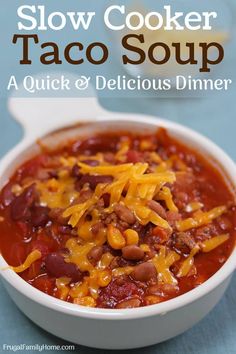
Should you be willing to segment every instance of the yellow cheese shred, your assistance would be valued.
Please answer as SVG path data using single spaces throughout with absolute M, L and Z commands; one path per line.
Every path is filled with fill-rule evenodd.
M 216 218 L 222 215 L 227 210 L 225 206 L 219 206 L 207 212 L 201 212 L 199 211 L 194 217 L 179 221 L 176 222 L 177 229 L 182 232 L 193 228 L 196 228 L 209 223 Z
M 201 250 L 205 253 L 209 252 L 213 250 L 225 242 L 229 239 L 229 234 L 221 234 L 223 235 L 218 235 L 210 239 L 200 243 L 194 247 L 191 251 L 190 255 L 185 259 L 180 268 L 177 276 L 180 277 L 187 276 L 192 267 L 194 263 L 194 256 Z
M 20 273 L 28 269 L 35 261 L 39 260 L 42 256 L 40 251 L 38 250 L 34 250 L 28 255 L 24 263 L 19 266 L 13 267 L 9 267 L 17 273 Z
M 222 244 L 230 238 L 229 234 L 223 234 L 213 237 L 212 238 L 201 243 L 201 247 L 203 252 L 209 252 L 216 248 Z
M 189 256 L 184 260 L 181 266 L 177 275 L 178 277 L 182 277 L 187 276 L 191 269 L 194 263 L 194 256 L 199 252 L 200 248 L 197 244 L 191 251 Z
M 152 261 L 153 263 L 156 268 L 158 275 L 158 281 L 161 282 L 168 284 L 177 284 L 177 280 L 171 272 L 169 268 L 171 267 L 171 265 L 180 259 L 180 257 L 177 253 L 173 251 L 169 251 L 167 252 L 166 246 L 162 246 L 158 254 L 153 257 Z
M 171 211 L 177 212 L 178 210 L 177 206 L 174 203 L 170 189 L 167 187 L 163 187 L 161 191 L 158 194 L 158 200 L 162 200 L 165 201 L 167 208 Z

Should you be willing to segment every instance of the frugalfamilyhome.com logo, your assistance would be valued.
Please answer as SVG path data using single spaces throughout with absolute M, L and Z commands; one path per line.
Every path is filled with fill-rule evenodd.
M 2 351 L 11 352 L 30 352 L 28 353 L 35 352 L 43 352 L 47 350 L 48 351 L 56 351 L 54 352 L 61 351 L 75 351 L 77 347 L 73 344 L 63 345 L 59 345 L 39 344 L 28 344 L 24 343 L 18 344 L 8 344 L 4 343 L 6 344 L 2 344 Z

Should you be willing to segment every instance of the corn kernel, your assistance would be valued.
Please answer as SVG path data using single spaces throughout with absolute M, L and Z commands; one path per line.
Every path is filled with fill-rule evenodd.
M 106 242 L 107 238 L 107 230 L 104 226 L 103 228 L 101 228 L 96 236 L 96 238 L 94 240 L 96 244 L 96 245 L 100 246 L 104 244 Z
M 62 300 L 66 300 L 66 299 L 68 295 L 70 290 L 68 285 L 70 282 L 70 278 L 65 277 L 61 277 L 61 278 L 56 279 L 56 287 L 58 288 L 59 292 L 59 298 Z
M 106 270 L 101 270 L 103 271 L 98 272 L 97 283 L 100 287 L 106 287 L 111 281 L 112 277 L 110 271 Z
M 150 140 L 144 139 L 143 138 L 140 144 L 140 148 L 142 151 L 147 150 L 153 148 L 153 144 Z
M 108 253 L 103 254 L 98 264 L 98 267 L 101 269 L 107 268 L 109 266 L 111 262 L 114 258 L 114 257 L 111 253 L 107 252 Z
M 124 234 L 126 238 L 126 244 L 129 245 L 134 245 L 138 244 L 139 240 L 139 236 L 137 232 L 136 231 L 131 229 L 128 229 L 124 231 Z
M 58 173 L 58 177 L 60 178 L 64 178 L 69 177 L 69 171 L 64 169 L 65 170 L 60 170 Z
M 76 304 L 88 307 L 94 307 L 96 306 L 96 302 L 93 298 L 89 296 L 85 296 L 85 297 L 80 298 L 76 298 L 72 301 Z
M 69 295 L 73 298 L 79 298 L 84 297 L 88 294 L 89 288 L 88 290 L 88 285 L 87 281 L 82 282 L 84 283 L 78 283 L 80 284 L 76 285 L 72 288 L 71 289 L 69 293 Z
M 140 247 L 144 252 L 150 252 L 150 247 L 146 244 L 141 244 Z
M 114 249 L 119 250 L 117 249 L 122 249 L 126 244 L 125 239 L 119 230 L 120 229 L 118 229 L 112 225 L 109 225 L 108 228 L 107 239 L 110 246 Z
M 59 186 L 59 182 L 54 178 L 50 179 L 47 183 L 47 186 L 49 190 L 57 192 L 56 191 L 58 190 Z
M 91 240 L 93 237 L 94 236 L 91 230 L 92 224 L 92 222 L 90 221 L 84 221 L 80 226 L 78 229 L 78 236 L 84 240 Z

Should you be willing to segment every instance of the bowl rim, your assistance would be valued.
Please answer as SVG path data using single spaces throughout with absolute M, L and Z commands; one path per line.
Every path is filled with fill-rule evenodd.
M 202 284 L 186 293 L 174 298 L 161 303 L 138 308 L 128 309 L 114 309 L 92 308 L 82 306 L 67 302 L 46 294 L 30 285 L 11 269 L 5 269 L 8 265 L 0 253 L 0 274 L 8 284 L 24 296 L 41 305 L 59 312 L 74 316 L 93 319 L 114 320 L 128 320 L 166 314 L 189 304 L 197 300 L 211 292 L 233 274 L 236 264 L 236 247 L 230 256 L 221 268 L 210 278 Z M 135 123 L 148 126 L 163 127 L 170 131 L 171 135 L 180 134 L 193 142 L 204 150 L 206 150 L 213 162 L 217 162 L 219 169 L 223 168 L 222 172 L 227 179 L 231 184 L 233 188 L 236 188 L 236 166 L 233 160 L 219 147 L 209 139 L 197 132 L 183 125 L 171 121 L 150 116 L 133 114 L 115 113 L 111 113 L 107 117 L 99 116 L 87 122 L 88 124 L 95 123 L 95 124 L 104 122 L 117 123 Z M 14 159 L 30 147 L 35 142 L 35 138 L 31 139 L 30 136 L 26 136 L 23 140 L 4 157 L 0 162 L 0 175 L 3 175 Z M 44 135 L 56 131 L 56 127 Z M 66 128 L 70 124 L 64 124 Z

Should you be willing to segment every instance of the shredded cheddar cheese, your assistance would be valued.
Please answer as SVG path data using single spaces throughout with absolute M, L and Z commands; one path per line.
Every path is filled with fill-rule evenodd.
M 20 273 L 28 269 L 35 261 L 39 260 L 42 256 L 40 251 L 38 250 L 34 250 L 29 254 L 24 262 L 24 263 L 19 266 L 13 267 L 9 267 L 17 273 Z
M 167 187 L 163 187 L 161 191 L 158 194 L 158 199 L 161 200 L 165 201 L 168 209 L 171 211 L 177 212 L 178 210 L 178 209 L 174 203 L 173 200 L 171 192 L 169 188 Z
M 158 275 L 158 280 L 160 283 L 175 284 L 177 283 L 177 281 L 173 275 L 170 270 L 171 265 L 181 258 L 180 257 L 176 252 L 172 251 L 166 252 L 166 247 L 161 245 L 160 249 L 159 254 L 155 256 L 152 260 L 152 261 L 156 268 Z
M 222 215 L 227 210 L 225 206 L 221 206 L 213 209 L 207 212 L 200 212 L 194 216 L 194 217 L 179 221 L 176 224 L 178 230 L 181 231 L 185 231 L 190 229 L 199 227 L 203 225 L 206 225 L 216 218 Z
M 220 235 L 213 237 L 212 238 L 201 243 L 201 247 L 203 252 L 209 252 L 216 248 L 222 244 L 229 239 L 229 234 L 224 234 Z
M 177 275 L 179 277 L 187 276 L 191 269 L 194 263 L 194 256 L 198 253 L 200 249 L 199 245 L 196 245 L 191 251 L 189 256 L 185 259 L 181 266 Z

